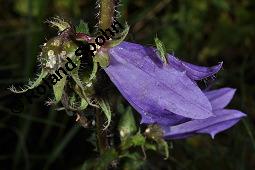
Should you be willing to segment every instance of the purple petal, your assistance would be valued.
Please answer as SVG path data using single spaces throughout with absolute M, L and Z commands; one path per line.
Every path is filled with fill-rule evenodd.
M 235 93 L 236 89 L 228 88 L 222 88 L 220 89 L 214 90 L 206 92 L 205 93 L 205 94 L 208 98 L 211 103 L 213 110 L 222 109 L 229 104 Z
M 153 113 L 153 115 L 162 115 L 166 109 L 170 114 L 173 113 L 184 117 L 196 119 L 202 119 L 207 118 L 213 115 L 211 105 L 207 98 L 195 83 L 186 76 L 185 72 L 180 72 L 173 68 L 168 68 L 164 67 L 162 62 L 158 57 L 156 53 L 152 53 L 150 49 L 137 44 L 124 42 L 119 45 L 109 50 L 110 58 L 110 65 L 105 70 L 112 81 L 117 87 L 122 94 L 138 111 L 142 109 L 143 114 Z M 138 105 L 140 109 L 137 109 Z
M 161 125 L 168 126 L 172 126 L 189 121 L 190 120 L 191 120 L 190 118 L 186 118 L 172 113 L 168 111 L 165 111 L 159 115 L 155 115 L 150 113 L 148 113 L 145 115 L 142 114 L 142 118 L 141 123 L 150 124 L 156 123 Z
M 214 138 L 216 134 L 229 128 L 235 125 L 240 119 L 232 119 L 234 120 L 230 120 L 226 122 L 220 123 L 217 124 L 206 128 L 201 130 L 197 131 L 197 133 L 205 133 L 210 134 L 212 138 Z
M 202 120 L 192 120 L 188 122 L 179 125 L 167 127 L 165 126 L 162 127 L 165 133 L 164 133 L 166 138 L 181 138 L 187 136 L 187 134 L 192 135 L 190 134 L 203 133 L 208 133 L 212 136 L 213 136 L 217 133 L 222 131 L 232 126 L 239 121 L 242 117 L 246 116 L 245 114 L 237 110 L 217 110 L 219 111 L 215 111 L 215 116 Z
M 222 68 L 223 62 L 220 62 L 218 65 L 210 67 L 204 67 L 195 65 L 182 61 L 171 55 L 168 55 L 168 60 L 171 65 L 169 66 L 173 66 L 176 69 L 182 71 L 186 71 L 186 74 L 193 80 L 200 80 L 209 77 L 213 76 L 215 74 Z
M 179 71 L 183 72 L 185 71 L 188 77 L 193 80 L 199 80 L 213 76 L 215 74 L 222 68 L 223 62 L 221 62 L 217 65 L 210 67 L 206 67 L 194 65 L 183 61 L 169 54 L 168 55 L 168 61 L 169 63 L 168 68 L 169 68 L 173 67 Z M 156 49 L 152 47 L 147 47 L 146 49 L 147 55 L 151 56 L 155 56 L 159 61 L 157 62 L 162 62 L 159 57 Z

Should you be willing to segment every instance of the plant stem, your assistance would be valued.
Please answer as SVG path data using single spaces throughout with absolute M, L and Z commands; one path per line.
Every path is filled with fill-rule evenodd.
M 110 27 L 113 21 L 114 15 L 114 0 L 100 0 L 100 7 L 99 12 L 100 10 L 99 21 L 99 28 L 103 29 L 104 30 Z M 109 147 L 108 141 L 107 140 L 106 131 L 103 131 L 103 119 L 102 112 L 97 108 L 95 108 L 96 120 L 96 128 L 97 136 L 98 148 L 101 155 L 103 154 L 105 150 Z
M 115 3 L 114 5 L 114 0 L 100 0 L 99 4 L 100 6 L 100 10 L 99 8 L 100 13 L 99 18 L 99 28 L 103 29 L 104 30 L 110 27 L 113 21 L 114 17 L 114 9 L 115 11 L 114 7 Z

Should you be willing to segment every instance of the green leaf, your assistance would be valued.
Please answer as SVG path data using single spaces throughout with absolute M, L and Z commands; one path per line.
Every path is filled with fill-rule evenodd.
M 168 60 L 167 62 L 167 54 L 166 49 L 163 43 L 162 44 L 162 40 L 161 42 L 157 37 L 153 40 L 155 40 L 155 43 L 160 56 L 162 61 L 163 61 L 164 64 L 167 64 Z
M 122 115 L 119 122 L 118 129 L 120 133 L 121 139 L 123 139 L 133 134 L 137 131 L 137 128 L 136 124 L 132 111 L 131 107 L 128 107 L 127 109 Z
M 58 103 L 61 99 L 63 93 L 64 87 L 66 83 L 66 80 L 67 76 L 64 76 L 61 80 L 56 83 L 56 85 L 53 85 L 53 89 L 56 101 Z
M 104 129 L 108 128 L 108 127 L 110 124 L 111 120 L 111 116 L 112 114 L 111 113 L 110 106 L 109 102 L 103 99 L 99 100 L 99 105 L 102 110 L 104 113 L 107 119 L 107 124 Z
M 85 33 L 85 34 L 89 34 L 89 30 L 87 22 L 86 24 L 83 20 L 80 20 L 79 26 L 76 27 L 76 32 Z

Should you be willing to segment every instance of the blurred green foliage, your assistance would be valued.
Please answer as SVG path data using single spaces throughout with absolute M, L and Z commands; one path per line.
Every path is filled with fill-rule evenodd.
M 230 108 L 237 108 L 248 114 L 247 118 L 236 126 L 219 135 L 213 140 L 208 136 L 199 136 L 184 140 L 173 141 L 169 158 L 165 161 L 163 155 L 158 155 L 152 151 L 147 152 L 147 160 L 143 160 L 138 154 L 130 155 L 130 159 L 142 161 L 132 161 L 128 164 L 124 163 L 123 169 L 132 169 L 142 163 L 142 169 L 187 169 L 191 170 L 204 169 L 219 169 L 250 170 L 255 169 L 255 144 L 254 140 L 255 120 L 255 71 L 254 67 L 255 63 L 255 0 L 196 0 L 192 1 L 184 0 L 173 1 L 169 0 L 123 0 L 119 9 L 122 21 L 126 20 L 130 26 L 130 33 L 126 40 L 148 45 L 154 45 L 154 39 L 156 35 L 164 44 L 168 53 L 173 53 L 178 57 L 193 63 L 210 66 L 224 60 L 224 69 L 217 76 L 217 81 L 213 84 L 218 87 L 229 86 L 238 89 Z M 45 106 L 43 102 L 48 98 L 43 97 L 32 105 L 26 103 L 24 112 L 15 114 L 9 111 L 6 107 L 7 101 L 11 101 L 17 97 L 5 89 L 12 84 L 25 84 L 25 80 L 34 76 L 37 69 L 36 57 L 40 51 L 40 45 L 57 33 L 51 31 L 44 22 L 50 17 L 57 16 L 65 17 L 77 25 L 81 19 L 88 23 L 90 30 L 95 30 L 97 9 L 95 7 L 95 1 L 77 0 L 0 0 L 0 28 L 1 54 L 0 77 L 1 99 L 0 132 L 1 136 L 0 143 L 0 169 L 80 169 L 88 166 L 86 161 L 96 157 L 93 144 L 94 138 L 90 129 L 85 129 L 75 125 L 75 118 L 71 118 L 61 111 L 57 112 L 52 108 Z M 106 163 L 115 158 L 115 150 L 104 153 L 111 155 Z M 210 83 L 210 79 L 200 83 L 203 84 Z M 140 152 L 141 148 L 134 148 Z M 135 114 L 138 121 L 138 114 Z

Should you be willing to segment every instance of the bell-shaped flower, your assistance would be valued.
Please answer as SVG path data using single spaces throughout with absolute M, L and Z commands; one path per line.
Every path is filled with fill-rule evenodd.
M 189 136 L 196 133 L 209 133 L 213 135 L 229 127 L 237 122 L 244 114 L 235 110 L 224 110 L 225 105 L 229 103 L 233 95 L 233 90 L 225 89 L 221 89 L 216 91 L 204 92 L 199 88 L 195 81 L 212 76 L 218 72 L 222 67 L 222 63 L 212 67 L 204 67 L 196 66 L 178 59 L 171 55 L 167 54 L 167 64 L 164 64 L 156 48 L 148 47 L 133 43 L 123 42 L 119 45 L 114 47 L 109 50 L 110 63 L 108 67 L 104 69 L 112 81 L 121 93 L 134 108 L 141 114 L 142 118 L 141 123 L 150 124 L 154 123 L 162 127 L 165 138 L 176 138 Z

